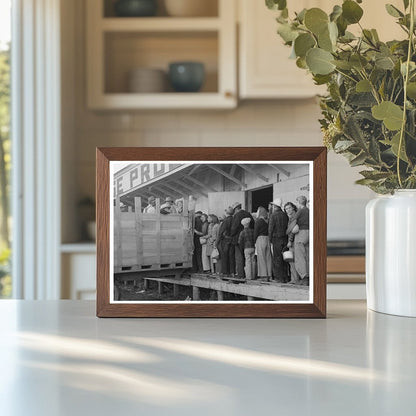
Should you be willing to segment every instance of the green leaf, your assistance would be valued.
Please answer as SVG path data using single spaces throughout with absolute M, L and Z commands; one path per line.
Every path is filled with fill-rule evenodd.
M 321 32 L 318 36 L 318 44 L 320 48 L 325 50 L 329 52 L 333 52 L 334 50 L 334 45 L 332 41 L 330 35 L 328 27 L 325 31 Z
M 380 150 L 378 142 L 378 140 L 373 136 L 370 137 L 369 144 L 369 152 L 373 160 L 375 165 L 378 166 L 380 165 L 381 157 Z
M 406 75 L 406 62 L 402 62 L 400 67 L 400 71 L 403 77 L 407 76 Z M 416 65 L 415 63 L 411 61 L 409 64 L 409 73 L 411 73 L 416 70 Z
M 348 103 L 349 105 L 363 108 L 364 107 L 371 107 L 377 104 L 377 103 L 372 93 L 356 93 L 354 92 L 349 95 L 348 99 Z
M 373 40 L 373 35 L 371 31 L 372 30 L 363 29 L 362 33 L 365 41 L 371 45 L 373 45 L 375 42 L 374 38 Z
M 312 8 L 307 10 L 305 14 L 304 23 L 309 30 L 316 35 L 318 35 L 326 30 L 327 30 L 328 16 L 322 9 L 318 8 Z
M 339 33 L 341 37 L 345 35 L 347 27 L 348 27 L 348 23 L 345 18 L 341 15 L 342 16 L 339 16 L 336 22 L 338 29 Z
M 352 55 L 349 61 L 353 67 L 359 70 L 362 70 L 368 63 L 366 59 L 362 56 L 358 54 L 353 54 L 355 55 Z
M 376 180 L 384 179 L 390 176 L 392 174 L 389 172 L 381 172 L 374 170 L 366 170 L 368 171 L 363 171 L 359 172 L 365 179 L 369 179 Z
M 346 121 L 344 125 L 344 132 L 347 138 L 353 141 L 358 145 L 360 149 L 364 148 L 366 145 L 366 140 L 363 131 L 360 126 L 361 126 L 361 119 L 356 115 L 351 115 Z
M 360 179 L 355 181 L 355 184 L 361 185 L 368 186 L 374 183 L 374 180 L 372 179 Z
M 387 79 L 383 78 L 379 88 L 378 90 L 379 94 L 382 99 L 383 100 L 387 99 L 386 98 L 385 92 L 386 80 Z
M 290 42 L 294 41 L 298 35 L 298 32 L 292 29 L 292 27 L 288 24 L 280 24 L 277 31 L 278 33 L 286 43 L 290 44 Z
M 272 10 L 282 10 L 286 8 L 287 4 L 286 0 L 265 0 L 265 3 L 268 8 Z
M 367 159 L 367 155 L 363 152 L 354 158 L 350 160 L 350 166 L 353 167 L 359 166 L 363 164 L 366 160 Z
M 329 83 L 331 80 L 331 76 L 329 75 L 323 75 L 315 74 L 313 77 L 313 79 L 316 85 L 321 85 Z
M 347 150 L 352 146 L 354 145 L 354 142 L 349 140 L 338 140 L 334 147 L 334 150 L 337 152 L 343 152 Z
M 400 136 L 400 132 L 399 132 L 395 135 L 394 135 L 391 141 L 383 140 L 381 142 L 391 147 L 391 150 L 396 157 L 398 156 L 399 150 Z M 400 159 L 406 162 L 408 162 L 408 160 L 405 149 L 405 140 L 403 140 L 402 145 L 400 151 Z
M 338 68 L 342 70 L 349 70 L 353 67 L 352 66 L 348 61 L 338 60 L 333 60 L 332 63 Z
M 338 18 L 338 17 L 342 15 L 342 7 L 338 5 L 334 5 L 332 13 L 329 16 L 331 22 L 335 22 Z
M 296 63 L 297 67 L 301 68 L 302 69 L 308 69 L 305 58 L 303 57 L 299 57 L 296 59 Z
M 349 0 L 345 0 L 342 6 L 343 11 L 342 15 L 349 24 L 353 24 L 359 22 L 363 14 L 363 10 L 355 1 Z
M 377 58 L 376 56 L 375 63 L 376 67 L 386 70 L 393 70 L 394 68 L 395 63 L 392 58 L 393 57 L 378 56 Z
M 411 82 L 407 84 L 407 96 L 408 98 L 416 100 L 416 82 Z
M 394 6 L 390 4 L 386 4 L 385 7 L 388 13 L 389 14 L 394 17 L 399 18 L 399 17 L 403 17 L 404 15 L 401 11 Z
M 372 114 L 375 119 L 383 121 L 386 128 L 393 131 L 400 130 L 402 125 L 403 111 L 400 106 L 397 105 L 390 101 L 384 101 L 379 104 L 372 107 Z
M 331 22 L 328 24 L 329 34 L 330 38 L 333 45 L 336 46 L 338 35 L 338 28 L 336 24 L 337 23 Z
M 356 36 L 350 32 L 349 31 L 345 31 L 344 35 L 338 38 L 338 41 L 342 43 L 348 43 L 356 39 Z M 337 24 L 337 28 L 339 31 L 339 28 Z
M 403 0 L 403 2 L 405 10 L 409 7 L 409 0 Z
M 335 65 L 332 63 L 333 59 L 333 55 L 329 52 L 319 48 L 313 48 L 308 51 L 306 55 L 306 62 L 310 71 L 314 74 L 325 75 L 330 73 L 334 71 Z
M 378 34 L 376 29 L 371 29 L 371 31 L 373 38 L 376 42 L 379 42 L 380 41 L 379 38 Z
M 294 49 L 297 56 L 300 57 L 304 58 L 309 49 L 313 48 L 316 44 L 316 42 L 312 35 L 308 33 L 301 33 L 296 39 L 294 43 Z
M 356 84 L 356 91 L 360 93 L 361 92 L 371 92 L 371 84 L 368 80 L 364 79 L 363 79 Z
M 304 22 L 305 15 L 307 11 L 307 9 L 305 8 L 300 11 L 302 12 L 297 13 L 296 16 L 297 20 L 302 23 Z

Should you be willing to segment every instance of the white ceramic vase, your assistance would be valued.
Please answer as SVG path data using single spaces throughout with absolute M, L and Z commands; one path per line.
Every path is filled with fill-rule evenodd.
M 367 305 L 369 309 L 379 312 L 396 315 L 416 317 L 416 190 L 398 190 L 391 196 L 381 196 L 369 202 L 366 208 L 366 275 Z

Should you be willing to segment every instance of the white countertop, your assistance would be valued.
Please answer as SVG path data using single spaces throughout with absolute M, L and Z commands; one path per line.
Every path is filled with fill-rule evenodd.
M 203 319 L 99 319 L 95 317 L 95 303 L 84 301 L 0 301 L 0 416 L 129 415 L 295 415 L 416 415 L 416 319 L 395 317 L 367 311 L 363 301 L 329 301 L 327 320 Z

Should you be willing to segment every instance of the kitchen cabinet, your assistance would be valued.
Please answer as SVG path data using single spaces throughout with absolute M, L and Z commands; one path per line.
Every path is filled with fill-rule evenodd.
M 239 16 L 239 96 L 243 99 L 284 99 L 312 97 L 325 92 L 325 88 L 314 85 L 310 74 L 297 67 L 294 60 L 290 59 L 291 49 L 284 44 L 277 32 L 277 25 L 275 18 L 279 12 L 268 10 L 263 1 L 243 0 L 238 0 Z M 388 15 L 383 4 L 376 0 L 367 0 L 360 5 L 364 10 L 364 15 L 361 23 L 364 27 L 377 29 L 381 40 L 386 41 L 393 38 L 403 38 L 404 33 L 394 22 L 394 18 Z M 304 8 L 319 7 L 329 13 L 332 9 L 334 4 L 341 4 L 341 1 L 336 2 L 329 0 L 299 0 L 289 5 L 290 10 L 300 11 Z M 358 25 L 352 25 L 348 30 L 358 34 L 359 30 Z M 402 9 L 402 0 L 393 0 L 391 3 Z
M 77 244 L 63 244 L 61 247 L 61 264 L 62 268 L 61 285 L 61 298 L 65 299 L 80 300 L 95 300 L 96 284 L 96 264 L 95 243 L 79 243 Z
M 312 77 L 303 70 L 297 67 L 294 60 L 289 58 L 292 50 L 283 44 L 283 42 L 277 34 L 276 11 L 268 10 L 263 1 L 239 0 L 238 4 L 239 8 L 239 94 L 241 99 L 283 99 L 312 97 L 322 92 L 322 87 L 318 87 L 313 84 Z M 324 7 L 324 3 L 329 1 L 309 0 L 298 0 L 296 4 L 296 10 L 300 10 L 305 7 Z
M 217 16 L 203 17 L 173 17 L 162 15 L 151 17 L 115 17 L 105 0 L 88 0 L 86 4 L 87 10 L 86 28 L 87 32 L 87 100 L 89 109 L 113 109 L 208 108 L 215 109 L 236 107 L 237 101 L 236 34 L 235 2 L 228 0 L 208 0 L 219 3 Z M 130 71 L 142 68 L 157 69 L 167 71 L 169 63 L 178 61 L 198 61 L 204 63 L 206 75 L 204 84 L 201 91 L 193 93 L 178 93 L 168 88 L 164 92 L 154 93 L 129 93 L 127 79 Z

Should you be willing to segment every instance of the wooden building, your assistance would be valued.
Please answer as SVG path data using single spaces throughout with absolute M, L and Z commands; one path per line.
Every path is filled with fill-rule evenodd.
M 150 281 L 157 281 L 160 295 L 162 291 L 162 284 L 173 284 L 173 294 L 177 294 L 180 286 L 192 286 L 192 300 L 199 300 L 199 289 L 208 289 L 215 292 L 218 300 L 222 300 L 225 292 L 245 297 L 249 300 L 258 299 L 279 301 L 292 300 L 307 300 L 309 296 L 309 288 L 290 285 L 269 283 L 267 287 L 258 282 L 242 282 L 237 279 L 225 280 L 216 276 L 207 276 L 188 272 L 192 266 L 193 244 L 193 212 L 199 210 L 205 213 L 223 216 L 225 209 L 237 202 L 241 202 L 243 208 L 254 213 L 259 206 L 268 207 L 269 203 L 278 197 L 285 203 L 290 201 L 295 202 L 298 196 L 303 195 L 309 200 L 310 171 L 308 163 L 273 164 L 237 163 L 193 163 L 189 164 L 167 163 L 141 163 L 127 165 L 118 170 L 114 165 L 114 267 L 115 279 L 120 282 L 133 281 L 142 281 L 146 289 Z M 160 208 L 166 197 L 183 200 L 183 208 L 181 212 L 165 215 L 161 214 Z M 143 213 L 149 197 L 156 197 L 154 213 Z M 118 285 L 115 285 L 115 299 L 119 299 Z
M 229 163 L 223 164 L 213 163 L 174 164 L 162 163 L 142 163 L 128 165 L 114 174 L 114 197 L 119 198 L 122 203 L 128 206 L 134 207 L 134 197 L 141 197 L 143 207 L 150 196 L 163 199 L 169 196 L 175 199 L 182 198 L 189 200 L 191 194 L 196 201 L 194 209 L 211 214 L 222 216 L 226 208 L 236 202 L 241 202 L 244 209 L 254 213 L 260 205 L 267 208 L 269 202 L 278 197 L 282 198 L 284 204 L 289 201 L 295 202 L 297 196 L 304 195 L 309 200 L 309 187 L 310 179 L 308 163 L 295 164 L 291 163 L 268 164 L 246 163 Z

